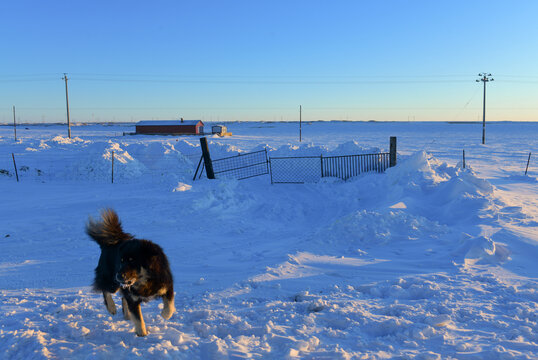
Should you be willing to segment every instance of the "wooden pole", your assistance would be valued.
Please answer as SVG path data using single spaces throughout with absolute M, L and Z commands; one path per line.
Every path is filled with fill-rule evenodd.
M 215 177 L 211 159 L 209 151 L 206 137 L 201 137 L 200 140 L 201 147 L 204 160 L 204 164 L 206 169 L 207 178 L 210 179 L 215 179 Z
M 494 80 L 495 79 L 491 78 L 491 74 L 485 73 L 481 73 L 477 75 L 482 78 L 476 80 L 476 82 L 478 82 L 482 81 L 484 86 L 483 91 L 483 107 L 482 138 L 482 144 L 485 144 L 485 129 L 486 125 L 485 121 L 486 117 L 486 83 Z
M 482 140 L 482 144 L 485 144 L 485 123 L 486 105 L 486 82 L 484 79 L 483 105 L 483 117 Z M 485 75 L 484 78 L 486 78 Z
M 466 166 L 465 155 L 465 151 L 463 148 L 463 167 L 465 170 Z
M 389 167 L 391 167 L 396 166 L 397 162 L 397 138 L 393 136 L 390 137 L 390 142 Z
M 529 154 L 526 168 L 525 173 L 526 176 L 527 174 L 527 173 L 530 161 L 531 156 L 531 152 L 529 152 Z
M 112 163 L 111 181 L 112 185 L 114 182 L 114 151 L 112 151 L 112 155 L 111 160 L 112 160 L 111 165 Z
M 64 73 L 65 86 L 66 96 L 66 105 L 67 115 L 68 133 L 68 137 L 71 138 L 70 121 L 69 107 L 68 96 L 68 86 L 67 82 L 68 80 L 67 75 L 68 74 Z
M 302 105 L 300 105 L 300 138 L 299 140 L 301 143 L 302 139 Z
M 16 117 L 15 106 L 13 106 L 13 119 L 14 133 L 14 137 L 15 141 L 17 141 L 16 126 Z
M 14 153 L 12 153 L 12 157 L 15 171 L 17 182 L 19 182 L 19 180 L 17 168 L 15 160 Z

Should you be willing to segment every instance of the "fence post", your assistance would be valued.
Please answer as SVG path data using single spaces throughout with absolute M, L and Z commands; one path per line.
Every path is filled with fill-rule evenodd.
M 271 182 L 271 185 L 275 184 L 274 183 L 273 181 L 272 166 L 271 158 L 268 159 L 269 170 Z
M 15 106 L 13 106 L 13 120 L 14 136 L 14 140 L 17 141 L 16 126 L 16 121 Z
M 320 154 L 320 158 L 321 170 L 321 178 L 325 177 L 324 176 L 323 162 L 323 158 L 322 154 Z
M 397 162 L 397 139 L 395 136 L 391 136 L 390 139 L 390 148 L 389 163 L 389 167 L 391 167 L 396 166 Z
M 111 160 L 112 167 L 111 178 L 111 182 L 113 185 L 114 181 L 114 151 L 112 151 Z
M 209 179 L 215 179 L 215 177 L 211 159 L 209 151 L 206 137 L 201 137 L 200 140 L 201 147 L 205 165 L 207 177 Z
M 465 170 L 466 166 L 465 155 L 465 151 L 463 148 L 463 167 Z
M 197 179 L 196 178 L 198 174 L 199 169 L 203 159 L 203 154 L 200 158 L 199 162 L 194 175 L 193 180 L 193 181 Z
M 267 152 L 267 148 L 264 148 L 265 152 L 266 166 L 267 173 L 269 173 L 269 160 Z
M 526 168 L 525 173 L 526 176 L 527 174 L 527 173 L 530 161 L 531 156 L 531 152 L 529 152 L 529 155 Z
M 15 160 L 14 153 L 12 153 L 12 157 L 15 171 L 17 182 L 19 182 L 18 172 L 17 169 Z

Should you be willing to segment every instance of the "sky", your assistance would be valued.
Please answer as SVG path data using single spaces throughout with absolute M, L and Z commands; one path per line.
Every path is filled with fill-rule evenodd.
M 482 121 L 483 83 L 476 83 L 479 73 L 491 73 L 495 81 L 487 83 L 487 121 L 538 121 L 538 27 L 536 23 L 538 1 L 395 1 L 304 1 L 300 0 L 244 1 L 50 1 L 7 0 L 0 2 L 2 54 L 0 58 L 0 123 L 12 123 L 15 105 L 17 122 L 66 122 L 65 73 L 68 79 L 70 118 L 73 123 L 97 121 L 137 121 L 147 119 L 201 119 L 205 121 L 298 121 L 301 104 L 303 121 L 325 120 L 392 121 Z

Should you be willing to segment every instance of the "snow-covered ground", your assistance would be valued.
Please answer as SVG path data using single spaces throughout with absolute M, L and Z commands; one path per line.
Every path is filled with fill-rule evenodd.
M 316 122 L 302 124 L 303 143 L 298 142 L 298 123 L 227 123 L 232 138 L 207 137 L 213 159 L 265 148 L 274 156 L 349 154 L 388 149 L 389 136 L 398 136 L 398 165 L 383 174 L 368 174 L 345 181 L 324 178 L 320 183 L 299 185 L 271 185 L 269 175 L 240 181 L 192 179 L 200 154 L 198 137 L 121 136 L 135 129 L 133 125 L 93 125 L 72 127 L 73 139 L 67 139 L 65 126 L 48 125 L 19 126 L 15 143 L 11 126 L 0 126 L 0 351 L 5 359 L 75 358 L 282 359 L 537 359 L 538 351 L 538 123 L 488 123 L 486 145 L 481 145 L 481 124 Z M 167 322 L 160 315 L 160 300 L 142 306 L 149 336 L 137 338 L 132 323 L 108 314 L 99 295 L 90 290 L 100 248 L 83 233 L 86 219 L 106 206 L 117 210 L 127 232 L 158 242 L 169 256 L 175 280 L 177 313 Z M 11 153 L 15 154 L 20 182 L 15 180 Z M 115 183 L 111 184 L 111 152 L 115 157 Z M 534 153 L 527 177 L 523 174 L 530 151 Z M 464 148 L 467 168 L 460 166 Z

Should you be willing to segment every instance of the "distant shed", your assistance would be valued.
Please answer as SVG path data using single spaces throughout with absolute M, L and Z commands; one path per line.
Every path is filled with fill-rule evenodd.
M 227 127 L 223 125 L 213 125 L 212 128 L 212 134 L 217 134 L 217 135 L 222 137 L 225 136 L 230 136 L 233 134 L 227 131 Z
M 136 124 L 136 134 L 146 134 L 159 135 L 163 134 L 176 135 L 199 135 L 204 133 L 204 123 L 200 120 L 163 120 L 155 121 L 146 120 L 140 121 Z

